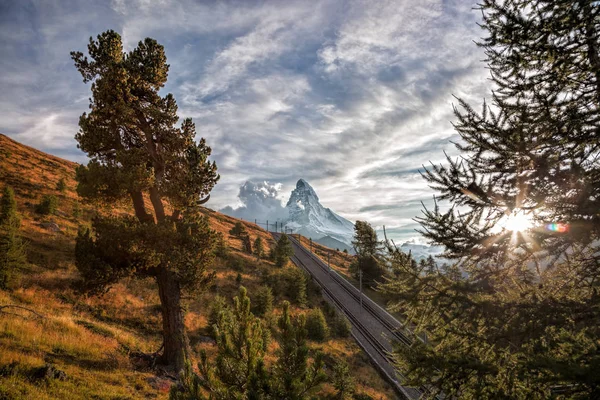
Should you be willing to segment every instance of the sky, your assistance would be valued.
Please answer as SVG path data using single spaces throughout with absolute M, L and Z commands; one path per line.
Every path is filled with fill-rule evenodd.
M 413 218 L 421 214 L 421 202 L 431 206 L 433 193 L 419 173 L 425 164 L 443 162 L 445 150 L 451 157 L 459 154 L 452 143 L 460 140 L 452 127 L 455 95 L 479 109 L 485 97 L 490 97 L 490 86 L 483 51 L 474 44 L 484 33 L 477 25 L 481 16 L 470 0 L 410 0 L 378 1 L 308 0 L 304 1 L 84 0 L 0 0 L 0 132 L 28 145 L 77 162 L 87 162 L 74 141 L 79 116 L 87 110 L 91 91 L 74 68 L 69 51 L 85 51 L 89 38 L 111 28 L 122 35 L 127 52 L 145 37 L 152 37 L 164 46 L 170 67 L 169 81 L 161 93 L 173 93 L 178 103 L 180 117 L 193 117 L 199 134 L 211 146 L 221 177 L 207 206 L 261 218 L 281 208 L 300 177 L 312 184 L 322 203 L 350 221 L 365 220 L 377 227 L 385 225 L 390 238 L 420 241 Z

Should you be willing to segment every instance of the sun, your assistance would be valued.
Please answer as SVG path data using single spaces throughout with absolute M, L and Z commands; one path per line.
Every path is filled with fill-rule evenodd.
M 515 209 L 510 213 L 508 213 L 500 219 L 496 225 L 496 230 L 501 231 L 506 230 L 514 232 L 523 232 L 528 230 L 533 227 L 532 215 L 524 212 L 520 209 Z

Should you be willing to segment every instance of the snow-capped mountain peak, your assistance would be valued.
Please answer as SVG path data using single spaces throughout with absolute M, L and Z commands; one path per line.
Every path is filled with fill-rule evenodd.
M 296 232 L 317 240 L 328 236 L 344 243 L 350 246 L 354 230 L 354 224 L 325 207 L 320 202 L 318 196 L 310 184 L 303 179 L 299 179 L 294 190 L 292 191 L 286 206 L 289 212 L 289 217 L 287 221 L 287 227 L 292 229 Z

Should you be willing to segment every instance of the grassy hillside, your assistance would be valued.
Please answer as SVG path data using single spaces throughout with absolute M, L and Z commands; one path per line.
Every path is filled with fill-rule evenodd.
M 20 144 L 0 134 L 0 190 L 7 184 L 14 189 L 22 222 L 20 233 L 27 244 L 28 262 L 18 274 L 18 279 L 7 292 L 0 289 L 0 399 L 108 399 L 167 398 L 172 380 L 159 370 L 148 368 L 137 355 L 157 351 L 161 344 L 159 298 L 152 279 L 128 279 L 119 283 L 103 296 L 84 296 L 77 291 L 79 275 L 74 263 L 74 245 L 78 227 L 87 224 L 96 210 L 78 200 L 75 190 L 75 164 Z M 213 229 L 221 232 L 229 251 L 216 259 L 213 267 L 218 276 L 213 286 L 200 293 L 192 293 L 186 300 L 186 325 L 195 357 L 201 348 L 214 355 L 215 344 L 208 336 L 207 317 L 211 303 L 217 294 L 229 300 L 237 293 L 240 284 L 247 287 L 251 298 L 254 291 L 283 272 L 266 259 L 257 262 L 255 258 L 243 253 L 241 241 L 227 233 L 238 220 L 204 208 Z M 358 391 L 377 399 L 395 397 L 390 388 L 377 374 L 353 340 L 336 338 L 310 346 L 323 350 L 329 371 L 336 360 L 346 359 L 355 378 Z M 58 209 L 54 215 L 40 216 L 34 209 L 44 195 L 55 195 L 58 200 Z M 321 298 L 312 285 L 307 286 L 315 293 L 309 293 L 307 307 L 294 307 L 294 312 L 305 312 L 310 307 L 323 306 Z M 258 236 L 271 245 L 273 241 L 267 232 L 250 223 L 244 223 L 253 241 Z M 44 365 L 50 365 L 66 374 L 47 378 L 41 377 Z M 288 295 L 279 288 L 275 288 L 275 308 L 271 319 L 281 311 L 276 307 Z M 318 396 L 322 398 L 334 392 L 331 385 L 325 384 Z M 68 186 L 63 193 L 56 188 L 61 177 Z M 123 204 L 115 212 L 129 213 L 128 204 Z M 347 261 L 340 255 L 333 259 L 341 265 Z M 275 342 L 269 351 L 277 350 Z M 1 308 L 6 305 L 19 306 Z

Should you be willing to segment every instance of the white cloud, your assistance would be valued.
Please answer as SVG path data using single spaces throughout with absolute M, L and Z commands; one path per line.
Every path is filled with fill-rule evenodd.
M 288 211 L 284 207 L 282 203 L 283 197 L 281 190 L 282 185 L 280 183 L 272 184 L 266 181 L 257 183 L 246 181 L 239 189 L 238 196 L 239 204 L 236 208 L 229 206 L 219 210 L 229 215 L 248 220 L 252 220 L 256 219 L 260 221 L 270 220 L 273 221 L 283 219 L 288 217 Z
M 201 2 L 193 0 L 113 0 L 110 6 L 90 1 L 59 0 L 55 2 L 14 2 L 0 20 L 0 52 L 4 56 L 0 61 L 0 131 L 34 146 L 78 161 L 82 158 L 73 141 L 79 115 L 88 109 L 89 85 L 83 85 L 68 56 L 70 50 L 85 50 L 88 38 L 110 28 L 122 33 L 126 50 L 149 35 L 164 44 L 170 65 L 169 81 L 164 91 L 174 92 L 181 117 L 195 117 L 199 134 L 207 139 L 222 178 L 212 193 L 209 207 L 263 207 L 249 195 L 242 205 L 236 198 L 243 182 L 282 182 L 276 191 L 287 195 L 299 177 L 313 184 L 324 204 L 351 220 L 361 219 L 395 228 L 398 235 L 410 236 L 415 225 L 411 219 L 419 213 L 421 200 L 430 201 L 432 193 L 416 171 L 423 163 L 443 161 L 443 150 L 454 151 L 449 139 L 457 139 L 451 125 L 453 93 L 477 105 L 489 89 L 481 51 L 472 43 L 480 34 L 472 2 L 462 0 L 382 1 L 355 0 L 234 2 Z M 272 184 L 253 184 L 256 190 L 270 203 Z

